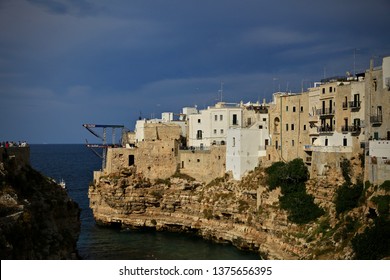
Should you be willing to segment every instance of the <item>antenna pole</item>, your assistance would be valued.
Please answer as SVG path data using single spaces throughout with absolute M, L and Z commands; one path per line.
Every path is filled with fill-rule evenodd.
M 221 94 L 220 99 L 221 103 L 223 100 L 223 83 L 221 80 L 221 84 L 220 93 Z

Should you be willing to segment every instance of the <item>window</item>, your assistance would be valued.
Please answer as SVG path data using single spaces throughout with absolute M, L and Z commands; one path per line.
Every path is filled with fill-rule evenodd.
M 322 88 L 322 93 L 325 94 L 325 88 Z
M 235 139 L 236 141 L 235 137 L 233 137 L 233 141 L 232 146 L 235 147 Z
M 198 164 L 200 161 L 200 159 L 197 159 Z
M 297 107 L 293 106 L 293 112 L 296 112 L 296 108 Z
M 233 125 L 237 125 L 237 114 L 233 114 L 233 118 L 232 123 Z
M 301 112 L 303 112 L 303 106 L 301 106 L 300 109 Z
M 344 138 L 343 141 L 343 146 L 347 146 L 347 138 Z
M 265 146 L 266 148 L 269 144 L 269 139 L 265 139 Z
M 288 110 L 288 106 L 286 106 L 286 113 Z
M 278 141 L 276 139 L 275 144 L 275 148 L 278 149 Z
M 277 116 L 274 120 L 274 132 L 277 132 L 279 128 L 279 123 L 280 121 L 278 117 Z
M 247 124 L 248 126 L 251 125 L 252 121 L 251 122 L 251 118 L 248 118 L 247 120 Z
M 329 92 L 332 93 L 332 89 L 334 88 L 330 87 L 329 88 Z
M 214 117 L 216 122 L 218 119 L 218 115 L 215 115 Z
M 198 119 L 198 123 L 201 123 L 201 119 Z
M 328 139 L 325 139 L 325 146 L 328 146 Z
M 303 128 L 304 132 L 306 129 L 306 125 L 304 125 Z
M 135 161 L 135 159 L 134 155 L 129 155 L 128 160 L 128 166 L 130 166 L 134 165 Z
M 264 123 L 266 120 L 267 122 L 267 118 L 263 118 Z
M 184 161 L 182 161 L 181 168 L 184 168 Z
M 286 131 L 288 131 L 288 124 L 286 124 Z
M 224 120 L 223 119 L 223 115 L 220 115 L 220 121 Z
M 214 134 L 217 134 L 217 129 L 214 129 Z
M 292 141 L 292 146 L 296 145 L 295 144 L 295 141 L 293 139 Z
M 224 132 L 224 130 L 222 128 L 220 131 L 220 134 L 223 134 Z
M 259 125 L 259 129 L 263 129 L 263 126 L 261 125 Z
M 382 106 L 377 106 L 377 114 L 378 116 L 382 116 Z
M 294 130 L 295 127 L 294 124 L 291 124 L 291 130 Z
M 199 130 L 197 132 L 197 137 L 198 141 L 200 139 L 202 139 L 202 132 L 203 131 Z

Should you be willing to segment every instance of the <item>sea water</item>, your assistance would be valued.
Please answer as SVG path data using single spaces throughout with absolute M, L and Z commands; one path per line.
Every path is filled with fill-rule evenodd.
M 64 179 L 69 196 L 78 203 L 81 209 L 81 230 L 77 246 L 79 254 L 83 259 L 104 260 L 119 260 L 123 259 L 136 260 L 151 260 L 155 259 L 166 260 L 196 260 L 259 259 L 259 254 L 241 251 L 230 245 L 216 244 L 193 235 L 164 232 L 158 232 L 151 230 L 130 231 L 97 226 L 94 220 L 92 212 L 89 207 L 88 190 L 89 183 L 93 180 L 93 171 L 101 169 L 101 159 L 97 156 L 84 145 L 80 144 L 54 145 L 46 144 L 44 145 L 31 145 L 30 152 L 30 160 L 32 167 L 46 176 L 53 178 L 57 181 Z

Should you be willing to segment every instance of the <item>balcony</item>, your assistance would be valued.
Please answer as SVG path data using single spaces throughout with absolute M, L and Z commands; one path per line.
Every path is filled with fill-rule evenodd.
M 310 152 L 313 151 L 313 146 L 311 145 L 304 145 L 304 149 L 306 152 Z
M 335 112 L 335 109 L 333 108 L 324 108 L 322 109 L 317 109 L 316 113 L 321 117 L 323 117 L 334 116 Z
M 343 102 L 342 104 L 342 108 L 345 109 L 349 108 L 348 107 L 348 102 Z
M 349 103 L 349 108 L 352 110 L 360 110 L 361 106 L 361 101 L 360 101 L 354 100 L 356 101 L 351 101 L 347 102 Z
M 334 128 L 329 126 L 320 126 L 322 127 L 318 127 L 318 133 L 321 134 L 333 134 L 334 132 Z
M 374 115 L 370 116 L 370 123 L 374 126 L 380 126 L 382 124 L 383 120 L 381 113 L 380 115 Z
M 361 127 L 357 125 L 352 125 L 350 126 L 342 126 L 341 131 L 342 129 L 342 133 L 347 133 L 356 134 L 360 133 L 361 129 Z

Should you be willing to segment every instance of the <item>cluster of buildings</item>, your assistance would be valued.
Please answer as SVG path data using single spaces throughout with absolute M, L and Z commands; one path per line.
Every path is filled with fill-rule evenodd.
M 384 57 L 381 66 L 375 67 L 371 61 L 370 68 L 363 73 L 348 77 L 336 77 L 323 80 L 304 92 L 298 93 L 274 92 L 272 102 L 240 103 L 230 103 L 220 102 L 203 110 L 199 110 L 195 107 L 185 107 L 180 114 L 163 113 L 161 119 L 145 120 L 138 120 L 134 132 L 128 132 L 122 140 L 123 146 L 119 148 L 108 148 L 105 168 L 95 174 L 95 179 L 103 174 L 118 171 L 121 167 L 135 165 L 138 172 L 151 179 L 171 177 L 176 171 L 206 182 L 230 172 L 238 181 L 248 172 L 260 164 L 266 166 L 278 161 L 288 161 L 301 157 L 308 167 L 311 177 L 324 176 L 329 168 L 339 168 L 342 158 L 364 158 L 365 164 L 364 180 L 377 184 L 390 179 L 390 57 Z

